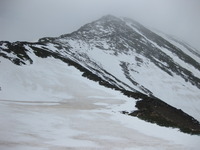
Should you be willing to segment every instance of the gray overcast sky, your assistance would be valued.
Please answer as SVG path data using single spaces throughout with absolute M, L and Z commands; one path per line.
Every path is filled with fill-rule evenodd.
M 58 36 L 62 34 L 69 33 L 76 30 L 81 26 L 92 21 L 96 20 L 105 15 L 110 14 L 121 17 L 122 16 L 131 18 L 141 23 L 145 26 L 155 28 L 164 32 L 181 38 L 200 50 L 200 0 L 0 0 L 0 40 L 19 41 L 37 41 L 39 38 L 49 36 Z

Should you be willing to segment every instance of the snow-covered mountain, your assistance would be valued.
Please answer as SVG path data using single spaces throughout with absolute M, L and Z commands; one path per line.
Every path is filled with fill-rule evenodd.
M 85 97 L 93 98 L 97 105 L 103 104 L 106 100 L 102 93 L 101 88 L 105 91 L 115 88 L 114 94 L 128 101 L 133 101 L 133 106 L 125 106 L 121 111 L 148 121 L 157 123 L 166 126 L 179 127 L 182 131 L 196 134 L 200 132 L 200 106 L 200 53 L 195 49 L 183 42 L 162 34 L 157 34 L 149 30 L 140 24 L 128 18 L 118 18 L 108 15 L 83 26 L 78 30 L 70 34 L 65 34 L 55 38 L 51 37 L 42 38 L 35 43 L 23 42 L 16 42 L 12 43 L 5 41 L 0 41 L 0 68 L 2 71 L 0 75 L 0 98 L 2 102 L 10 101 L 15 102 L 22 102 L 27 101 L 30 103 L 37 102 L 48 103 L 73 104 L 73 107 L 79 107 L 79 105 L 88 105 Z M 111 102 L 113 106 L 116 98 L 116 104 L 120 103 L 118 98 L 114 97 Z M 96 83 L 89 80 L 93 80 L 106 87 L 101 87 Z M 125 98 L 119 91 L 130 98 Z M 138 110 L 134 107 L 135 103 Z M 68 99 L 67 103 L 64 99 Z M 87 79 L 82 78 L 87 77 Z

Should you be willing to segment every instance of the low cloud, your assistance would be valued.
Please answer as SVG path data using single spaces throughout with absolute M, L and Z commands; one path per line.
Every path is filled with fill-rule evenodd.
M 144 0 L 82 0 L 14 0 L 0 0 L 0 40 L 4 40 L 15 41 L 20 40 L 33 41 L 45 36 L 60 36 L 58 35 L 72 32 L 81 26 L 97 19 L 104 15 L 111 14 L 118 16 L 123 16 L 132 18 L 146 26 L 157 29 L 169 34 L 177 36 L 185 40 L 194 46 L 200 48 L 200 43 L 196 40 L 200 39 L 200 22 L 199 18 L 200 10 L 200 2 L 197 0 L 152 0 L 150 1 Z

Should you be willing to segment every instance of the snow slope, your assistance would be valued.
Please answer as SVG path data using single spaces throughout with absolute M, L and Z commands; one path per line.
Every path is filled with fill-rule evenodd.
M 36 44 L 32 46 L 35 47 L 48 50 L 55 53 L 59 53 L 60 55 L 77 63 L 89 70 L 102 79 L 119 88 L 131 91 L 138 91 L 145 94 L 154 96 L 164 101 L 172 106 L 182 110 L 192 116 L 200 122 L 200 78 L 200 64 L 198 55 L 190 52 L 188 52 L 188 48 L 175 44 L 173 46 L 172 42 L 163 36 L 159 36 L 132 20 L 126 18 L 120 19 L 113 16 L 105 16 L 100 19 L 91 23 L 85 25 L 78 30 L 70 34 L 62 35 L 56 38 L 43 38 L 39 40 L 42 44 Z
M 174 72 L 171 76 L 157 66 L 149 59 L 141 55 L 129 50 L 128 55 L 123 53 L 118 53 L 117 56 L 113 54 L 113 50 L 103 50 L 97 47 L 91 46 L 91 44 L 83 41 L 76 41 L 68 40 L 68 44 L 72 47 L 66 52 L 62 53 L 62 55 L 78 63 L 97 74 L 99 74 L 94 70 L 90 68 L 98 69 L 98 71 L 104 70 L 118 79 L 123 82 L 118 84 L 125 89 L 134 91 L 135 90 L 139 91 L 143 93 L 148 90 L 153 93 L 153 95 L 161 99 L 171 105 L 179 109 L 181 109 L 185 112 L 191 115 L 196 119 L 200 121 L 200 89 L 188 82 Z M 175 59 L 174 61 L 178 63 L 182 62 L 182 65 L 195 73 L 193 74 L 199 77 L 200 75 L 200 71 L 188 64 L 175 57 L 175 56 L 167 50 L 166 55 L 168 55 Z M 137 83 L 136 85 L 131 82 L 127 77 L 127 73 L 125 72 L 123 64 L 124 64 L 128 71 L 128 74 L 131 79 Z M 55 48 L 56 46 L 52 44 L 51 46 L 48 45 L 43 47 L 50 49 L 54 49 L 55 52 L 59 50 Z M 114 79 L 104 72 L 98 75 L 104 78 L 102 74 L 112 79 Z M 102 42 L 105 47 L 109 47 L 107 42 Z M 158 48 L 164 51 L 164 48 L 160 47 Z M 163 62 L 159 62 L 162 64 L 168 66 Z M 139 58 L 142 62 L 138 62 Z M 158 62 L 161 60 L 157 60 Z
M 195 60 L 192 58 L 198 58 L 195 52 L 191 50 L 176 41 L 170 43 L 139 25 L 129 21 L 110 16 L 106 16 L 94 22 L 87 24 L 71 34 L 63 35 L 57 38 L 44 38 L 35 43 L 22 42 L 10 43 L 4 41 L 0 42 L 0 86 L 0 149 L 6 150 L 37 149 L 63 150 L 64 149 L 95 149 L 99 150 L 110 149 L 126 149 L 124 150 L 137 149 L 161 149 L 172 150 L 177 149 L 184 150 L 198 150 L 200 145 L 200 136 L 185 134 L 175 129 L 158 126 L 121 113 L 122 111 L 126 111 L 130 112 L 136 110 L 135 106 L 136 100 L 125 96 L 120 92 L 101 86 L 95 82 L 83 77 L 80 67 L 87 72 L 87 70 L 95 76 L 100 78 L 99 83 L 105 81 L 121 90 L 139 92 L 146 94 L 150 96 L 155 96 L 175 107 L 182 110 L 200 121 L 200 97 L 199 93 L 200 85 L 199 79 L 200 71 L 200 67 L 199 59 Z M 69 67 L 66 62 L 71 62 Z M 72 66 L 78 67 L 78 70 Z
M 177 129 L 173 129 L 162 127 L 142 121 L 137 118 L 121 114 L 120 111 L 127 110 L 134 111 L 135 100 L 126 97 L 119 92 L 101 86 L 97 83 L 89 80 L 81 76 L 82 73 L 73 67 L 66 64 L 59 60 L 52 58 L 43 59 L 33 55 L 34 63 L 29 66 L 17 66 L 5 59 L 1 58 L 0 68 L 1 72 L 0 77 L 1 88 L 0 95 L 0 149 L 5 150 L 20 150 L 24 149 L 35 150 L 45 150 L 82 149 L 92 149 L 103 150 L 107 149 L 142 150 L 161 149 L 172 150 L 177 149 L 184 150 L 199 150 L 199 145 L 200 136 L 193 136 L 179 132 Z M 6 93 L 8 89 L 11 93 Z
M 111 85 L 120 89 L 125 90 L 144 93 L 144 94 L 157 97 L 163 101 L 178 109 L 181 109 L 199 121 L 200 121 L 200 77 L 200 64 L 199 60 L 200 56 L 193 48 L 184 43 L 178 42 L 161 35 L 160 36 L 147 29 L 135 21 L 125 18 L 120 19 L 109 15 L 101 18 L 100 19 L 85 25 L 78 30 L 70 34 L 61 35 L 60 37 L 50 38 L 42 38 L 36 43 L 20 42 L 10 43 L 4 41 L 0 42 L 0 55 L 12 61 L 16 64 L 21 65 L 26 64 L 25 68 L 27 68 L 26 76 L 31 75 L 33 79 L 37 79 L 29 67 L 33 67 L 30 63 L 35 62 L 34 57 L 32 55 L 33 51 L 42 57 L 59 55 L 59 59 L 63 58 L 77 64 L 83 68 L 91 72 L 102 80 L 107 82 Z M 15 75 L 26 86 L 28 86 L 27 90 L 32 88 L 36 90 L 31 95 L 37 99 L 43 98 L 37 93 L 42 91 L 49 90 L 56 93 L 55 94 L 54 98 L 72 96 L 61 92 L 43 76 L 40 80 L 46 85 L 43 87 L 36 87 L 31 81 L 24 81 L 20 76 L 20 70 Z M 15 88 L 21 85 L 19 84 L 15 87 L 9 87 L 12 89 L 2 90 L 2 97 L 16 97 L 17 93 Z M 2 87 L 7 84 L 12 84 L 13 81 L 9 80 L 2 81 Z M 17 96 L 21 99 L 25 99 L 29 95 L 25 93 Z M 52 82 L 62 82 L 63 78 L 61 79 L 53 79 Z M 7 73 L 4 71 L 2 75 L 7 76 Z M 3 64 L 5 70 L 6 70 L 6 63 Z M 8 94 L 10 90 L 12 91 L 12 95 Z M 44 60 L 40 63 L 46 63 Z M 63 90 L 64 85 L 60 90 Z M 47 94 L 46 97 L 50 98 Z M 16 72 L 14 68 L 13 71 Z

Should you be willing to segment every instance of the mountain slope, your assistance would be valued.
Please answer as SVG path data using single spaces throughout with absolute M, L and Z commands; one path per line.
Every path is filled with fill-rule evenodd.
M 167 149 L 172 150 L 176 149 L 181 150 L 185 149 L 190 150 L 198 150 L 199 146 L 199 136 L 193 136 L 179 132 L 175 129 L 160 127 L 154 124 L 151 124 L 130 116 L 119 113 L 124 110 L 131 111 L 136 109 L 134 106 L 136 102 L 133 98 L 129 98 L 117 91 L 101 86 L 97 83 L 82 77 L 82 72 L 58 59 L 50 57 L 44 59 L 31 54 L 30 57 L 34 64 L 18 66 L 14 64 L 10 61 L 1 57 L 0 70 L 3 70 L 0 75 L 0 80 L 2 88 L 0 99 L 0 144 L 0 149 L 5 150 L 20 150 L 57 149 L 55 150 L 70 149 L 76 150 L 83 149 L 91 150 L 120 149 Z
M 168 104 L 160 102 L 162 100 L 176 108 L 181 109 L 185 112 L 193 116 L 195 118 L 189 118 L 189 122 L 193 122 L 198 129 L 199 125 L 197 121 L 192 121 L 195 119 L 200 120 L 199 116 L 200 110 L 199 92 L 200 88 L 200 62 L 184 51 L 167 40 L 142 26 L 136 22 L 126 18 L 121 19 L 111 16 L 105 16 L 100 19 L 82 27 L 78 30 L 70 34 L 66 34 L 56 38 L 42 38 L 37 43 L 19 42 L 14 43 L 4 42 L 0 42 L 0 55 L 18 65 L 27 65 L 34 64 L 33 54 L 43 58 L 49 57 L 53 57 L 74 66 L 84 73 L 82 75 L 96 81 L 103 85 L 120 91 L 129 96 L 135 98 L 139 98 L 144 100 L 155 99 L 157 103 L 163 104 L 169 110 Z M 176 119 L 168 117 L 171 114 L 161 113 L 159 117 L 163 117 L 173 121 Z M 185 113 L 179 111 L 184 120 Z M 175 112 L 176 112 L 176 109 L 169 107 Z M 6 90 L 3 85 L 1 90 Z M 199 55 L 193 54 L 199 58 Z M 153 101 L 150 105 L 154 105 Z M 162 110 L 157 111 L 161 112 Z

